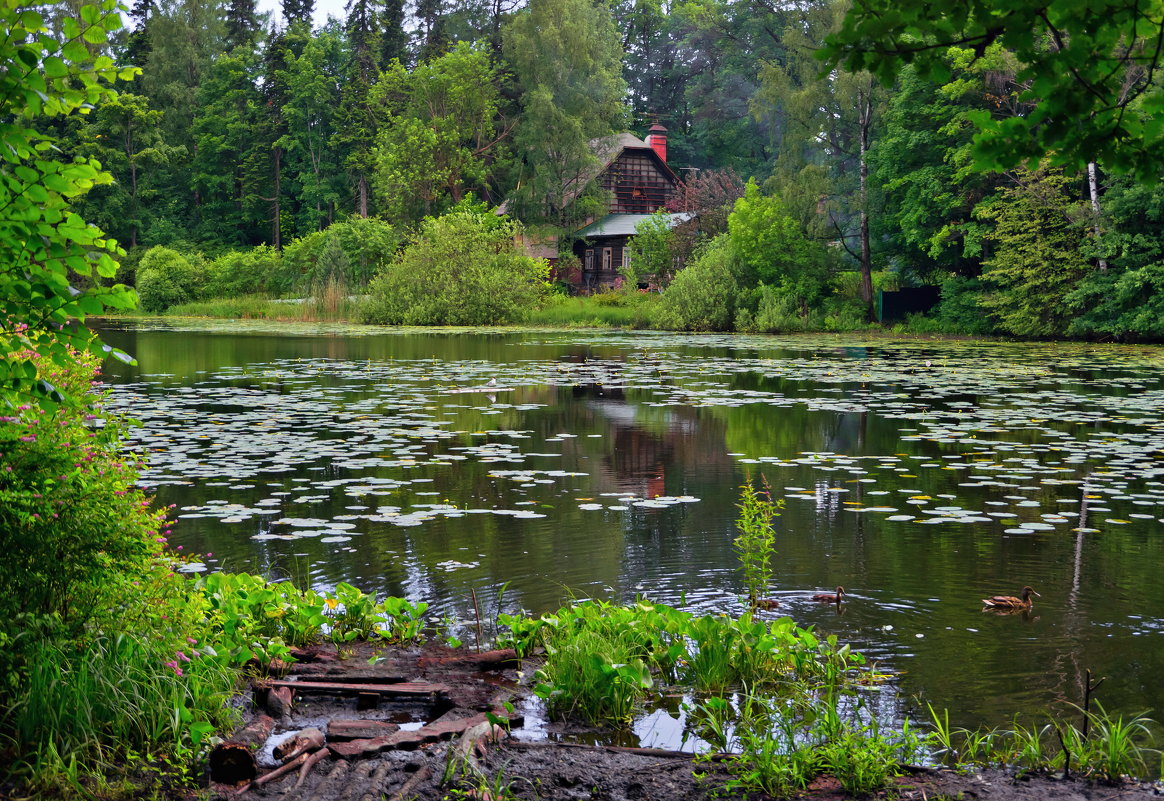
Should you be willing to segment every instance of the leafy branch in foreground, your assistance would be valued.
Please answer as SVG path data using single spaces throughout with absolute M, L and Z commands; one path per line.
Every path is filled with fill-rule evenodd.
M 1158 79 L 1164 39 L 1164 21 L 1158 4 L 1103 0 L 1083 4 L 1072 0 L 975 0 L 937 10 L 925 0 L 857 0 L 847 14 L 840 30 L 828 38 L 819 56 L 831 66 L 842 65 L 850 71 L 870 70 L 888 85 L 905 64 L 911 64 L 928 80 L 944 84 L 951 76 L 944 57 L 951 47 L 970 48 L 979 58 L 996 43 L 1013 52 L 1020 66 L 1014 80 L 1022 90 L 1021 99 L 1035 104 L 1029 114 L 1000 118 L 983 109 L 971 117 L 978 130 L 973 151 L 977 167 L 988 171 L 1035 163 L 1049 154 L 1052 165 L 1076 169 L 1097 161 L 1113 172 L 1133 174 L 1140 181 L 1156 182 L 1164 152 L 1164 139 L 1159 134 L 1159 116 L 1164 107 L 1164 92 Z
M 39 4 L 10 2 L 0 6 L 0 22 L 6 33 L 0 44 L 0 178 L 0 399 L 11 401 L 18 396 L 63 399 L 63 394 L 39 373 L 35 353 L 59 367 L 72 361 L 71 349 L 90 351 L 102 357 L 111 351 L 79 324 L 88 316 L 110 308 L 133 308 L 134 293 L 123 285 L 102 286 L 103 281 L 114 278 L 118 266 L 114 257 L 123 253 L 117 243 L 70 211 L 70 202 L 97 185 L 112 181 L 95 159 L 66 159 L 56 151 L 56 140 L 38 130 L 37 122 L 86 113 L 95 105 L 117 96 L 110 86 L 116 79 L 129 80 L 137 73 L 133 68 L 118 69 L 108 55 L 98 55 L 110 32 L 122 27 L 116 0 L 103 0 L 98 4 L 80 6 L 77 16 L 63 16 L 59 40 L 49 29 Z

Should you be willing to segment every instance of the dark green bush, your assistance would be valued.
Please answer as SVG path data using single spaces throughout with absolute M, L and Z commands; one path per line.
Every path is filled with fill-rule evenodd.
M 136 284 L 141 309 L 150 312 L 161 312 L 173 305 L 199 299 L 205 279 L 204 270 L 200 256 L 189 259 L 176 251 L 157 245 L 145 253 L 137 265 Z
M 1067 296 L 1067 301 L 1077 312 L 1068 329 L 1069 334 L 1079 336 L 1108 336 L 1124 339 L 1138 339 L 1157 340 L 1164 338 L 1164 263 L 1158 262 L 1137 269 L 1096 271 L 1085 276 Z
M 394 325 L 487 325 L 522 321 L 530 314 L 546 291 L 549 267 L 545 261 L 532 258 L 519 251 L 514 241 L 519 229 L 516 223 L 475 208 L 459 208 L 438 218 L 426 218 L 416 239 L 369 284 L 370 296 L 361 313 L 365 322 Z
M 206 282 L 202 290 L 202 296 L 209 299 L 235 297 L 250 294 L 277 294 L 285 290 L 285 281 L 281 281 L 281 258 L 272 246 L 259 246 L 250 250 L 228 252 L 216 258 L 208 265 Z
M 283 254 L 286 287 L 271 291 L 289 291 L 293 288 L 306 293 L 312 287 L 336 280 L 350 287 L 363 287 L 393 258 L 401 243 L 400 233 L 391 224 L 376 218 L 353 217 L 345 221 L 336 223 L 326 229 L 295 240 L 286 247 Z M 330 239 L 335 239 L 346 258 L 346 263 L 334 258 L 336 250 L 327 246 Z
M 57 615 L 66 620 L 85 614 L 104 591 L 110 573 L 138 572 L 161 550 L 162 518 L 150 510 L 148 498 L 135 486 L 135 465 L 119 451 L 121 424 L 86 406 L 66 405 L 52 413 L 27 405 L 16 408 L 0 428 L 0 554 L 0 620 L 22 613 Z M 85 396 L 95 371 L 91 363 L 84 363 L 72 369 L 46 368 L 41 375 L 73 398 Z
M 656 326 L 664 329 L 726 331 L 732 329 L 736 317 L 737 267 L 729 236 L 722 235 L 710 241 L 698 251 L 689 265 L 678 273 L 662 295 L 654 320 Z

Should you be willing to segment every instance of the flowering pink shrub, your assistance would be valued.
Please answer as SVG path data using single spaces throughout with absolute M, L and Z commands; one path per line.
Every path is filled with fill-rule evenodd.
M 43 377 L 75 399 L 89 400 L 59 407 L 54 411 L 24 405 L 13 409 L 0 423 L 0 568 L 0 611 L 4 620 L 21 613 L 54 614 L 67 621 L 83 618 L 122 575 L 143 572 L 164 548 L 165 522 L 163 514 L 151 510 L 149 500 L 135 485 L 136 469 L 120 450 L 121 422 L 102 418 L 98 397 L 93 397 L 89 383 L 96 373 L 94 359 L 84 359 L 65 369 L 27 354 L 42 369 Z

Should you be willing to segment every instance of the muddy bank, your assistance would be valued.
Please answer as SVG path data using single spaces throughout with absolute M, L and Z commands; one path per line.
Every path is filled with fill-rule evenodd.
M 525 726 L 526 690 L 519 682 L 519 664 L 512 652 L 469 653 L 440 647 L 389 649 L 363 645 L 339 657 L 330 645 L 299 652 L 300 661 L 272 679 L 257 681 L 247 704 L 247 725 L 259 734 L 254 744 L 220 744 L 217 754 L 231 750 L 230 772 L 212 760 L 211 792 L 214 798 L 295 801 L 430 801 L 461 798 L 489 799 L 507 797 L 545 801 L 600 799 L 607 801 L 659 801 L 723 797 L 724 768 L 716 761 L 695 761 L 691 753 L 585 745 L 559 741 L 567 729 L 542 722 Z M 899 778 L 882 796 L 929 801 L 939 798 L 997 801 L 1160 801 L 1160 787 L 1134 783 L 1119 787 L 1038 777 L 1018 779 L 1000 772 L 967 774 L 918 768 Z M 847 797 L 834 780 L 824 777 L 799 796 L 820 801 L 841 801 Z M 511 720 L 510 732 L 495 724 L 499 718 Z

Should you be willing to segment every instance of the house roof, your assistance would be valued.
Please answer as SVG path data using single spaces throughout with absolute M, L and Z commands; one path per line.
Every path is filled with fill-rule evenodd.
M 583 239 L 598 237 L 625 236 L 633 236 L 638 225 L 645 220 L 652 218 L 653 214 L 609 214 L 576 232 L 577 237 Z M 669 213 L 670 222 L 668 227 L 672 228 L 696 216 L 691 212 Z
M 564 197 L 566 203 L 572 202 L 585 188 L 611 166 L 625 150 L 641 150 L 649 154 L 670 177 L 675 184 L 679 184 L 679 179 L 653 148 L 647 143 L 628 131 L 592 140 L 589 147 L 598 160 L 587 173 L 571 183 L 567 188 Z
M 597 161 L 586 173 L 569 182 L 565 188 L 563 198 L 565 205 L 573 202 L 589 184 L 597 178 L 627 149 L 644 151 L 650 154 L 677 186 L 681 181 L 650 145 L 630 132 L 622 132 L 614 135 L 591 140 L 589 146 Z M 508 197 L 494 211 L 498 214 L 507 214 L 510 203 Z

